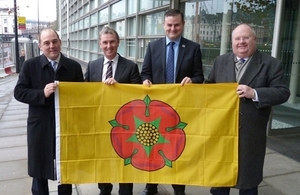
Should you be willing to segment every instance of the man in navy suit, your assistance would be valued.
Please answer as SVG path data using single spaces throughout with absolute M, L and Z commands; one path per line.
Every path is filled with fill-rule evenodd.
M 103 52 L 104 56 L 88 63 L 85 75 L 85 81 L 92 82 L 103 82 L 108 85 L 112 85 L 116 83 L 124 83 L 141 84 L 141 79 L 137 65 L 131 61 L 119 55 L 117 51 L 119 44 L 119 36 L 117 32 L 113 29 L 107 26 L 105 26 L 99 34 L 99 45 Z M 133 185 L 132 183 L 119 183 L 119 195 L 132 195 Z M 110 183 L 98 183 L 98 187 L 100 190 L 100 195 L 110 195 L 112 190 L 113 185 Z
M 185 22 L 183 14 L 178 9 L 171 9 L 166 12 L 164 16 L 164 28 L 166 37 L 157 40 L 149 43 L 146 54 L 145 56 L 141 73 L 143 84 L 149 86 L 152 84 L 177 83 L 184 85 L 188 83 L 203 83 L 204 80 L 202 62 L 202 58 L 199 44 L 191 41 L 182 37 Z M 157 193 L 157 184 L 147 184 L 141 195 L 152 195 Z M 175 195 L 185 195 L 185 185 L 178 185 L 172 184 Z M 169 53 L 173 52 L 172 56 L 171 71 L 168 71 L 167 64 L 170 64 L 168 59 Z
M 239 84 L 236 90 L 237 95 L 243 100 L 240 101 L 239 132 L 239 143 L 238 154 L 239 158 L 238 175 L 238 180 L 235 188 L 239 189 L 239 195 L 258 195 L 258 186 L 263 178 L 263 168 L 266 146 L 266 131 L 272 106 L 284 103 L 289 98 L 290 92 L 287 86 L 284 77 L 284 72 L 281 62 L 273 57 L 258 51 L 256 44 L 257 39 L 255 31 L 248 24 L 241 24 L 232 31 L 232 52 L 219 56 L 215 59 L 212 70 L 208 78 L 208 83 L 238 82 Z M 230 195 L 230 187 L 214 187 L 209 191 L 214 195 Z

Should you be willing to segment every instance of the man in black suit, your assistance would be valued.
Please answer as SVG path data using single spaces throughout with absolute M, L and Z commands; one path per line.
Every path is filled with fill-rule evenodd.
M 263 178 L 263 168 L 266 146 L 266 131 L 272 106 L 284 103 L 289 98 L 290 92 L 287 86 L 284 77 L 284 72 L 282 64 L 279 60 L 272 57 L 257 50 L 256 42 L 257 40 L 256 34 L 253 28 L 246 24 L 240 24 L 232 31 L 232 52 L 219 56 L 215 59 L 212 70 L 207 81 L 209 83 L 215 83 L 238 82 L 239 84 L 236 90 L 237 95 L 243 100 L 240 101 L 239 132 L 239 142 L 238 155 L 239 159 L 238 174 L 238 180 L 235 188 L 239 189 L 239 195 L 258 195 L 258 186 Z M 209 191 L 214 195 L 230 195 L 230 187 L 214 187 Z
M 55 167 L 55 147 L 56 143 L 55 136 L 55 118 L 54 95 L 57 84 L 53 81 L 83 82 L 83 76 L 82 69 L 79 63 L 73 60 L 66 58 L 61 52 L 61 41 L 57 33 L 52 29 L 44 29 L 40 32 L 39 39 L 39 48 L 43 51 L 42 55 L 29 59 L 24 62 L 16 85 L 14 91 L 14 95 L 15 99 L 29 105 L 27 128 L 28 162 L 28 173 L 30 177 L 33 177 L 32 188 L 32 195 L 49 195 L 48 179 L 56 180 Z M 72 195 L 72 184 L 64 184 L 58 186 L 58 195 Z
M 189 83 L 203 83 L 204 80 L 202 62 L 202 58 L 199 44 L 191 41 L 182 37 L 185 22 L 183 14 L 178 9 L 171 9 L 166 12 L 164 16 L 164 28 L 166 37 L 149 43 L 146 54 L 145 56 L 141 73 L 143 84 L 149 86 L 152 84 L 179 83 L 182 85 Z M 152 195 L 157 193 L 157 184 L 147 184 L 141 195 Z M 172 184 L 175 194 L 176 195 L 185 195 L 185 185 L 176 185 Z M 173 51 L 171 63 L 169 63 L 169 55 L 171 51 Z M 168 71 L 170 67 L 171 71 Z
M 92 82 L 104 82 L 105 84 L 112 85 L 116 83 L 132 83 L 141 84 L 141 79 L 137 65 L 131 61 L 119 55 L 117 51 L 119 44 L 119 36 L 117 32 L 113 29 L 107 26 L 105 26 L 99 34 L 99 45 L 103 52 L 104 56 L 88 63 L 85 75 L 85 81 Z M 119 195 L 132 195 L 133 185 L 132 183 L 119 183 Z M 98 183 L 98 187 L 100 190 L 100 195 L 110 195 L 113 187 L 111 183 Z

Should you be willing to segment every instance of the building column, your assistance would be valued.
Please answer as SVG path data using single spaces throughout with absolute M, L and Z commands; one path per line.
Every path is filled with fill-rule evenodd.
M 298 13 L 298 17 L 296 23 L 297 24 L 295 30 L 296 30 L 295 34 L 295 38 L 293 52 L 293 56 L 291 72 L 291 76 L 290 80 L 289 87 L 291 93 L 290 97 L 288 101 L 289 103 L 294 104 L 296 103 L 297 95 L 298 84 L 299 76 L 300 56 L 299 57 L 300 49 L 300 14 L 299 10 L 300 8 L 300 4 L 299 2 Z

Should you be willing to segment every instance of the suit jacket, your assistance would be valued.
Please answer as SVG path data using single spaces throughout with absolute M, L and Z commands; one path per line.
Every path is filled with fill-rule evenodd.
M 16 85 L 14 91 L 14 95 L 15 99 L 21 102 L 29 104 L 27 127 L 28 163 L 28 174 L 32 177 L 42 179 L 56 179 L 54 173 L 55 144 L 55 121 L 54 94 L 46 98 L 44 94 L 44 89 L 45 85 L 54 81 L 54 80 L 63 81 L 72 81 L 83 82 L 83 75 L 81 65 L 77 62 L 68 58 L 61 54 L 61 58 L 55 73 L 47 58 L 43 55 L 32 58 L 24 62 Z
M 238 181 L 236 187 L 240 189 L 248 189 L 259 185 L 263 177 L 263 168 L 266 145 L 266 133 L 267 125 L 272 106 L 283 103 L 287 100 L 290 94 L 288 87 L 286 85 L 284 77 L 284 72 L 280 61 L 270 56 L 257 51 L 253 55 L 239 83 L 252 87 L 257 91 L 259 102 L 255 102 L 250 99 L 241 99 L 240 102 L 239 127 L 239 162 Z M 235 75 L 235 57 L 232 52 L 215 58 L 214 64 L 208 79 L 208 83 L 236 82 Z
M 176 67 L 175 79 L 176 83 L 180 83 L 184 77 L 190 77 L 193 83 L 203 83 L 204 80 L 202 62 L 202 58 L 200 49 L 200 45 L 196 43 L 182 37 L 178 49 L 179 49 Z M 166 83 L 166 38 L 161 38 L 161 39 L 151 42 L 148 45 L 147 51 L 144 60 L 141 73 L 142 81 L 146 80 L 146 79 L 150 80 L 154 84 L 161 84 Z
M 114 78 L 117 82 L 122 83 L 134 83 L 141 84 L 141 79 L 137 65 L 131 61 L 119 55 L 118 63 L 117 66 Z M 102 81 L 104 56 L 93 61 L 90 61 L 88 64 L 85 75 L 85 81 L 91 82 Z

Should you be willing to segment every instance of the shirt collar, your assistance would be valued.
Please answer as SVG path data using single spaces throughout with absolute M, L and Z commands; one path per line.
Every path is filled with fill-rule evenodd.
M 109 61 L 113 61 L 114 63 L 118 62 L 119 57 L 118 53 L 112 60 L 108 60 L 104 55 L 104 60 L 103 64 L 107 64 Z
M 61 56 L 61 54 L 59 54 L 58 58 L 54 60 L 52 60 L 48 58 L 47 58 L 49 62 L 54 61 L 56 61 L 57 65 L 59 63 Z
M 176 45 L 180 45 L 179 44 L 181 40 L 181 35 L 179 38 L 173 41 L 174 43 L 175 41 Z M 166 45 L 167 45 L 171 42 L 172 42 L 167 36 L 166 38 Z

